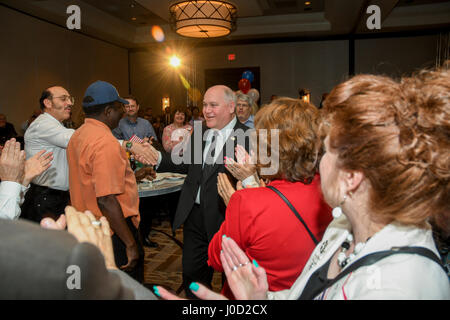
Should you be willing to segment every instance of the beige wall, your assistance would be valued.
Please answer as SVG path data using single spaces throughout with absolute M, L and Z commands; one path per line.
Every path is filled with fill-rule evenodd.
M 204 94 L 204 69 L 211 69 L 249 67 L 260 67 L 262 103 L 268 102 L 272 94 L 297 97 L 297 88 L 303 87 L 311 90 L 313 103 L 319 105 L 322 93 L 330 91 L 334 86 L 347 78 L 349 69 L 349 40 L 330 40 L 325 41 L 290 42 L 280 43 L 224 46 L 197 48 L 179 48 L 187 66 L 180 71 L 184 74 L 189 74 L 189 66 L 195 65 L 197 72 L 197 85 Z M 433 66 L 436 55 L 437 35 L 432 35 L 420 36 L 355 40 L 355 73 L 380 73 L 395 76 L 410 73 L 419 68 Z M 167 53 L 166 43 L 146 52 L 134 52 L 130 53 L 131 74 L 131 86 L 133 94 L 141 98 L 141 105 L 153 106 L 153 111 L 159 114 L 161 107 L 161 98 L 165 95 L 170 96 L 174 105 L 186 105 L 186 91 L 174 72 L 167 64 Z M 236 54 L 236 60 L 231 62 L 226 59 L 229 53 Z M 172 47 L 172 53 L 178 50 Z
M 191 74 L 189 66 L 196 65 L 197 75 L 196 83 L 201 92 L 204 93 L 204 70 L 220 68 L 260 67 L 261 77 L 260 87 L 262 96 L 260 102 L 267 103 L 273 93 L 282 96 L 298 97 L 297 91 L 299 87 L 309 88 L 312 92 L 313 102 L 319 104 L 322 93 L 327 91 L 344 79 L 348 72 L 348 41 L 313 41 L 307 42 L 242 45 L 185 49 L 185 55 L 180 54 L 187 62 L 188 67 L 181 68 L 182 75 Z M 174 105 L 186 105 L 187 99 L 187 93 L 176 74 L 167 64 L 164 53 L 164 46 L 159 47 L 148 52 L 134 52 L 130 54 L 131 86 L 134 95 L 140 98 L 143 104 L 153 107 L 153 111 L 159 113 L 161 108 L 161 100 L 164 95 L 170 96 Z M 232 62 L 228 61 L 226 56 L 230 53 L 236 53 L 236 60 Z M 236 79 L 236 84 L 240 79 Z
M 97 80 L 103 80 L 113 83 L 122 95 L 126 95 L 128 91 L 128 51 L 118 47 L 51 24 L 0 6 L 0 20 L 2 24 L 0 31 L 0 41 L 1 45 L 0 56 L 0 112 L 6 114 L 9 122 L 14 124 L 17 132 L 21 134 L 21 124 L 28 119 L 34 109 L 39 108 L 39 98 L 43 89 L 52 85 L 63 85 L 75 98 L 74 117 L 79 120 L 81 109 L 81 102 L 85 91 L 88 85 Z
M 427 35 L 425 36 L 385 38 L 373 39 L 364 39 L 355 41 L 355 69 L 356 73 L 364 73 L 385 74 L 396 77 L 413 72 L 418 69 L 426 67 L 433 67 L 435 63 L 438 37 L 437 35 Z

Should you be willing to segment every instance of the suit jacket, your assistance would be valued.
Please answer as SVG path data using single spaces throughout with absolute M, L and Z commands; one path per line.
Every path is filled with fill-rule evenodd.
M 186 220 L 194 205 L 198 190 L 201 184 L 200 197 L 200 202 L 201 208 L 205 214 L 205 226 L 208 239 L 209 241 L 217 231 L 224 219 L 226 206 L 218 193 L 217 186 L 217 179 L 218 173 L 227 173 L 223 161 L 224 156 L 235 159 L 235 147 L 239 144 L 243 145 L 248 152 L 249 148 L 249 139 L 248 135 L 243 135 L 249 128 L 238 121 L 236 121 L 233 132 L 227 140 L 216 161 L 221 163 L 215 163 L 213 169 L 209 171 L 207 177 L 202 177 L 203 167 L 203 152 L 205 145 L 205 140 L 199 139 L 200 135 L 194 131 L 192 135 L 184 156 L 185 162 L 180 164 L 174 164 L 171 159 L 171 155 L 163 152 L 161 162 L 157 170 L 159 172 L 168 172 L 188 173 L 182 189 L 173 223 L 173 230 L 178 229 Z M 202 138 L 205 132 L 208 128 L 203 124 L 201 135 Z M 228 175 L 233 184 L 236 180 L 230 175 Z M 202 145 L 199 144 L 201 140 Z
M 21 220 L 15 221 L 0 219 L 0 299 L 37 299 L 41 300 L 88 299 L 133 299 L 137 298 L 148 299 L 156 298 L 147 290 L 138 284 L 120 270 L 110 271 L 106 269 L 103 255 L 97 247 L 88 243 L 79 243 L 72 235 L 65 231 L 47 230 L 42 228 L 37 224 Z M 138 294 L 134 294 L 136 287 Z

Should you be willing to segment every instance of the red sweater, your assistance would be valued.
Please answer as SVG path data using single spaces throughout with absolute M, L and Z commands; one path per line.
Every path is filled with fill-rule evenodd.
M 220 260 L 221 242 L 224 234 L 233 239 L 251 260 L 255 259 L 266 271 L 270 291 L 278 291 L 290 288 L 302 271 L 312 252 L 315 247 L 314 243 L 303 225 L 279 196 L 273 191 L 267 188 L 250 188 L 235 192 L 229 201 L 224 222 L 209 244 L 208 255 L 209 255 L 208 264 L 220 273 L 224 271 Z M 319 242 L 332 219 L 330 207 L 323 201 L 320 189 L 320 178 L 317 174 L 312 183 L 308 185 L 298 182 L 293 183 L 285 180 L 275 180 L 269 184 L 282 192 L 300 214 Z M 222 291 L 227 297 L 234 298 L 226 282 Z

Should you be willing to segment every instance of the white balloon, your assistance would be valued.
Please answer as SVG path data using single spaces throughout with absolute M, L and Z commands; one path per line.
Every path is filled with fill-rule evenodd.
M 252 88 L 252 89 L 249 90 L 247 94 L 251 97 L 254 102 L 257 102 L 259 99 L 260 95 L 257 89 Z

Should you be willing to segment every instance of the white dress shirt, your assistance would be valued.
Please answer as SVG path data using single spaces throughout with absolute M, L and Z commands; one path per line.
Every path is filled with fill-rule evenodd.
M 69 190 L 69 183 L 68 166 L 66 152 L 67 145 L 71 137 L 75 130 L 66 128 L 56 119 L 48 113 L 43 113 L 32 123 L 25 133 L 24 139 L 25 141 L 25 148 L 27 159 L 33 156 L 42 150 L 46 150 L 46 152 L 53 152 L 53 160 L 49 169 L 31 181 L 35 184 L 53 189 L 64 191 Z
M 23 202 L 25 193 L 28 191 L 29 187 L 25 187 L 18 183 L 10 181 L 2 181 L 0 184 L 0 219 L 18 219 L 21 213 L 20 206 Z
M 234 127 L 236 124 L 237 119 L 235 116 L 232 121 L 228 123 L 225 127 L 220 130 L 210 129 L 206 138 L 205 147 L 203 151 L 203 166 L 204 166 L 207 156 L 211 154 L 210 146 L 214 133 L 218 131 L 219 133 L 216 138 L 215 145 L 215 150 L 214 157 L 212 163 L 216 163 L 217 159 L 220 154 L 220 152 L 224 146 L 229 137 L 233 131 Z M 198 190 L 195 202 L 196 204 L 200 204 L 200 197 L 201 185 Z
M 215 131 L 218 131 L 219 133 L 216 138 L 215 150 L 214 157 L 212 163 L 215 163 L 220 153 L 226 142 L 232 133 L 234 128 L 236 124 L 237 119 L 235 116 L 225 127 L 220 130 L 214 129 L 209 129 L 206 139 L 205 146 L 203 152 L 203 166 L 205 163 L 206 158 L 210 153 L 211 155 L 210 148 L 211 141 Z M 158 158 L 156 166 L 156 170 L 158 168 L 162 160 L 161 152 L 158 151 Z M 200 205 L 200 193 L 201 187 L 199 187 L 196 198 L 195 203 Z

